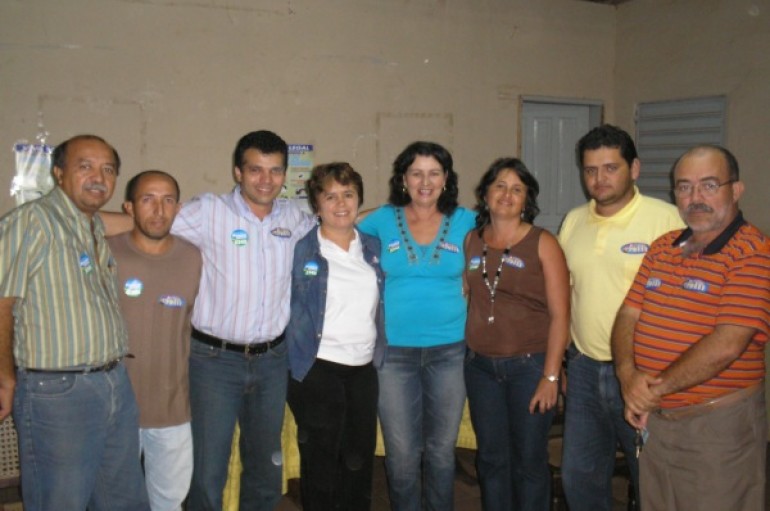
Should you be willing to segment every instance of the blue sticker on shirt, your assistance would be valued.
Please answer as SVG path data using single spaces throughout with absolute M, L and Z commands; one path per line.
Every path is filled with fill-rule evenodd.
M 525 268 L 525 264 L 523 260 L 515 256 L 507 255 L 503 257 L 503 263 L 507 266 L 515 268 L 521 269 Z
M 388 244 L 387 248 L 389 253 L 393 253 L 399 250 L 400 248 L 400 240 L 398 239 L 392 239 Z
M 290 238 L 292 234 L 292 230 L 285 228 L 277 227 L 270 231 L 273 236 L 284 238 Z
M 443 241 L 438 244 L 438 248 L 442 250 L 445 250 L 454 253 L 459 253 L 459 247 L 455 244 L 444 241 Z
M 81 269 L 86 273 L 90 273 L 93 269 L 90 257 L 87 253 L 84 252 L 79 255 L 79 265 Z
M 647 289 L 656 289 L 660 287 L 661 287 L 662 283 L 661 279 L 656 277 L 652 277 L 647 280 L 645 287 Z
M 303 268 L 303 272 L 305 276 L 316 276 L 318 273 L 319 267 L 317 262 L 313 261 L 310 261 L 305 264 Z
M 705 281 L 698 279 L 688 279 L 683 282 L 682 286 L 685 290 L 694 291 L 701 293 L 705 293 L 708 292 L 709 286 Z
M 248 241 L 248 234 L 245 230 L 241 229 L 237 229 L 232 232 L 231 237 L 231 242 L 236 246 L 243 246 L 247 245 Z
M 166 307 L 173 308 L 180 308 L 184 307 L 186 303 L 185 299 L 179 296 L 173 295 L 163 295 L 159 298 L 159 302 Z
M 624 253 L 632 255 L 645 254 L 649 249 L 649 245 L 645 243 L 639 242 L 631 242 L 623 245 L 620 250 Z
M 480 266 L 481 262 L 481 258 L 478 256 L 472 256 L 468 263 L 468 270 L 471 271 L 477 270 Z
M 143 290 L 143 283 L 140 279 L 136 278 L 130 278 L 125 281 L 124 286 L 124 292 L 127 296 L 132 297 L 137 297 L 141 295 Z

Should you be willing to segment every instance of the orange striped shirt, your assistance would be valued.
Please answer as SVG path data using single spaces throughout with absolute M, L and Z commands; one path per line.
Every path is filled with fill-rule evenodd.
M 746 350 L 724 370 L 709 380 L 688 389 L 663 397 L 662 408 L 670 408 L 701 403 L 752 385 L 763 380 L 765 372 L 764 348 L 770 333 L 770 240 L 740 216 L 699 256 L 684 257 L 680 243 L 692 233 L 688 230 L 671 232 L 656 240 L 646 255 L 624 303 L 642 311 L 634 333 L 634 351 L 637 368 L 655 375 L 664 370 L 692 345 L 713 331 L 717 325 L 737 325 L 756 329 Z

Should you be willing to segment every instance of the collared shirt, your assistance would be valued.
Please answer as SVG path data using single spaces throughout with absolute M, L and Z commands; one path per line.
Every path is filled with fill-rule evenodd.
M 60 188 L 56 188 L 44 197 L 13 210 L 0 220 L 0 297 L 18 297 L 14 308 L 15 324 L 14 356 L 18 367 L 50 369 L 102 365 L 126 354 L 127 334 L 120 312 L 115 278 L 116 266 L 104 237 L 103 224 L 96 214 L 93 219 L 93 231 L 88 217 L 78 209 Z
M 765 375 L 764 349 L 770 334 L 770 239 L 739 216 L 700 254 L 685 257 L 683 247 L 691 234 L 690 230 L 671 232 L 656 241 L 646 256 L 624 303 L 642 311 L 634 333 L 634 350 L 636 366 L 653 376 L 664 370 L 687 350 L 720 325 L 735 325 L 755 329 L 754 335 L 743 353 L 715 377 L 693 387 L 664 397 L 662 407 L 669 408 L 701 403 L 761 382 Z
M 596 214 L 596 204 L 593 200 L 570 211 L 566 217 L 559 232 L 559 240 L 564 252 L 570 273 L 571 287 L 571 338 L 580 352 L 598 361 L 611 361 L 610 336 L 615 316 L 633 280 L 645 254 L 654 240 L 669 231 L 682 228 L 684 224 L 675 206 L 655 198 L 644 196 L 635 187 L 633 199 L 614 215 L 606 217 Z
M 361 366 L 372 361 L 377 332 L 375 322 L 379 301 L 379 292 L 376 271 L 365 261 L 361 239 L 355 230 L 355 239 L 350 243 L 349 250 L 345 250 L 333 242 L 324 238 L 319 228 L 317 235 L 321 253 L 328 263 L 328 276 L 322 336 L 317 356 L 320 359 L 351 366 Z
M 276 200 L 270 213 L 262 221 L 249 209 L 237 186 L 231 193 L 220 195 L 204 194 L 184 204 L 172 227 L 172 233 L 189 241 L 201 251 L 203 258 L 203 267 L 198 296 L 193 310 L 192 323 L 198 330 L 235 343 L 249 343 L 269 341 L 279 336 L 288 324 L 292 257 L 295 244 L 315 225 L 315 219 L 288 200 Z

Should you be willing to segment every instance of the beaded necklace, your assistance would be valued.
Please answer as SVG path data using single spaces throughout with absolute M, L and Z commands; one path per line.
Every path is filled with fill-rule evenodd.
M 484 241 L 482 257 L 482 277 L 490 295 L 490 314 L 488 318 L 488 324 L 493 324 L 495 320 L 494 313 L 494 307 L 496 292 L 499 282 L 504 262 L 510 251 L 511 245 L 506 246 L 501 257 L 499 264 L 496 271 L 494 282 L 491 285 L 488 277 L 486 259 L 487 261 L 487 253 L 488 245 Z
M 403 242 L 406 247 L 409 264 L 417 264 L 419 260 L 410 241 L 410 238 L 407 233 L 406 223 L 403 214 L 403 208 L 396 206 L 395 211 L 397 225 Z M 439 238 L 438 242 L 435 246 L 430 261 L 432 263 L 438 263 L 440 256 L 440 250 L 444 243 L 450 227 L 450 218 L 444 214 L 443 225 L 439 232 Z

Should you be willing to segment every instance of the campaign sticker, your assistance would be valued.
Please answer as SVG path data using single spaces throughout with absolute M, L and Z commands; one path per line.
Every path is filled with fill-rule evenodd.
M 649 245 L 645 243 L 637 242 L 629 243 L 623 245 L 620 249 L 622 253 L 634 255 L 641 254 L 645 254 L 649 249 Z
M 236 246 L 245 246 L 248 242 L 248 234 L 245 230 L 241 229 L 235 229 L 231 235 L 231 239 L 232 243 Z
M 445 250 L 454 253 L 459 253 L 459 247 L 455 244 L 444 241 L 443 241 L 438 244 L 438 248 L 442 250 Z
M 645 287 L 647 289 L 656 289 L 660 287 L 661 287 L 662 283 L 661 279 L 656 277 L 652 277 L 647 280 Z
M 507 266 L 516 268 L 521 269 L 525 268 L 525 264 L 523 260 L 515 256 L 507 255 L 503 257 L 503 263 Z
M 87 253 L 84 252 L 79 255 L 79 265 L 81 269 L 86 273 L 90 273 L 93 269 L 92 263 L 90 258 Z
M 159 298 L 159 302 L 166 307 L 175 308 L 181 308 L 185 306 L 186 302 L 182 297 L 174 295 L 163 295 Z
M 292 230 L 285 228 L 277 227 L 270 231 L 273 236 L 284 238 L 288 238 L 291 237 L 292 232 L 290 231 Z
M 468 270 L 471 271 L 477 270 L 480 266 L 481 262 L 481 258 L 478 256 L 473 256 L 469 261 L 468 266 Z
M 317 262 L 313 261 L 310 261 L 305 264 L 303 268 L 303 272 L 305 276 L 317 276 L 319 267 Z
M 708 292 L 709 286 L 705 281 L 698 279 L 688 279 L 683 282 L 682 287 L 687 290 L 691 291 L 695 291 L 700 293 L 704 293 Z
M 396 239 L 392 239 L 388 244 L 388 251 L 389 253 L 393 253 L 399 250 L 400 248 L 400 240 Z
M 132 297 L 137 297 L 141 295 L 143 291 L 143 283 L 140 279 L 134 278 L 130 278 L 125 281 L 124 288 L 124 292 L 127 296 Z

